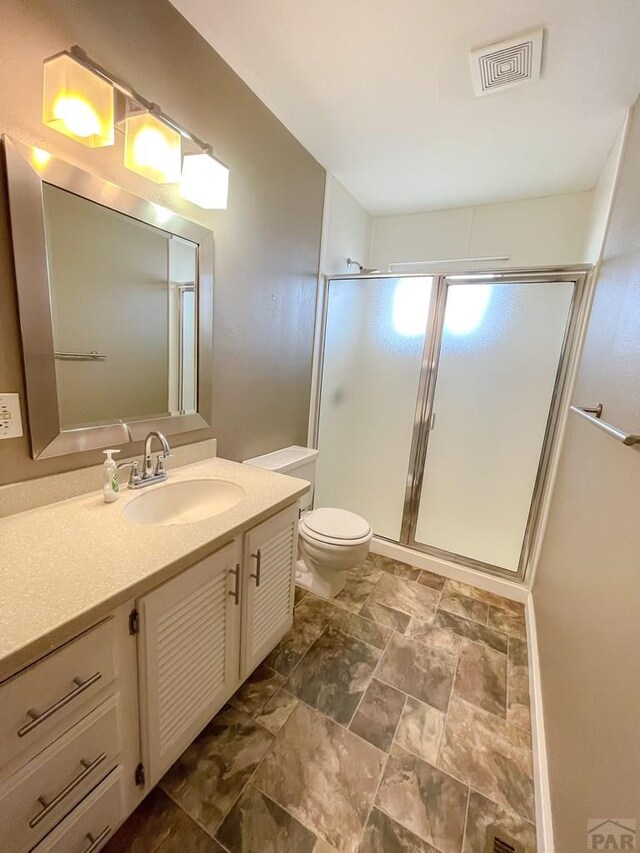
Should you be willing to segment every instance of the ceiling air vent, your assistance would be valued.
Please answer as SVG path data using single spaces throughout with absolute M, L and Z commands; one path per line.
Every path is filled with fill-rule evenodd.
M 505 41 L 483 47 L 470 53 L 471 72 L 476 96 L 480 96 L 540 79 L 544 29 L 539 29 Z

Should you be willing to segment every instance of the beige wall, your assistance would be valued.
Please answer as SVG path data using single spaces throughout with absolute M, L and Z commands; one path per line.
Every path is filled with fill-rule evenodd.
M 369 265 L 384 270 L 394 263 L 505 256 L 509 257 L 507 267 L 544 266 L 579 263 L 583 261 L 585 234 L 592 201 L 592 191 L 469 207 L 397 216 L 373 218 Z
M 355 272 L 355 269 L 348 270 L 346 263 L 347 257 L 357 261 L 366 266 L 368 257 L 371 227 L 371 217 L 358 202 L 333 175 L 327 174 L 323 255 L 321 272 L 325 275 L 341 275 Z
M 624 147 L 628 124 L 628 115 L 620 130 L 604 164 L 593 192 L 593 199 L 586 231 L 584 253 L 584 261 L 595 265 L 600 261 L 610 216 L 619 168 L 621 155 Z
M 640 448 L 627 448 L 577 417 L 570 416 L 545 539 L 533 593 L 537 625 L 556 853 L 573 853 L 587 848 L 586 825 L 588 818 L 640 818 L 640 725 L 640 658 L 639 627 L 640 599 Z M 585 406 L 603 402 L 605 419 L 630 431 L 640 432 L 640 107 L 636 104 L 630 127 L 574 399 Z
M 305 442 L 307 427 L 315 295 L 318 267 L 325 171 L 166 0 L 29 0 L 6 0 L 2 5 L 0 33 L 0 130 L 35 145 L 212 228 L 215 241 L 215 341 L 213 429 L 193 434 L 190 439 L 217 436 L 221 455 L 240 460 L 286 444 Z M 42 59 L 76 44 L 210 143 L 216 153 L 231 169 L 229 209 L 210 213 L 179 200 L 175 189 L 153 185 L 122 167 L 122 138 L 118 135 L 114 149 L 90 150 L 41 125 Z M 0 174 L 0 391 L 24 393 L 4 173 Z M 12 482 L 99 461 L 99 453 L 33 462 L 27 438 L 0 441 L 0 482 Z

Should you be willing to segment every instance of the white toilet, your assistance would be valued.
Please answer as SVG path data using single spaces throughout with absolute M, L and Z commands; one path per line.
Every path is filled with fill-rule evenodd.
M 356 566 L 367 557 L 373 533 L 370 523 L 356 514 L 342 509 L 328 508 L 309 510 L 312 503 L 315 481 L 317 450 L 298 446 L 292 446 L 246 460 L 244 463 L 307 480 L 311 485 L 311 491 L 301 498 L 301 516 L 299 524 L 299 558 L 297 566 L 296 583 L 323 597 L 330 598 L 338 594 L 345 584 L 347 570 Z

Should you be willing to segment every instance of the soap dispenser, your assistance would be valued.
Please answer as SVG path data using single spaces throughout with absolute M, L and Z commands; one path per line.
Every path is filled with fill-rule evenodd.
M 113 454 L 121 452 L 115 448 L 102 451 L 107 457 L 103 465 L 103 499 L 105 503 L 110 503 L 118 500 L 119 494 L 119 485 L 117 465 L 113 459 Z

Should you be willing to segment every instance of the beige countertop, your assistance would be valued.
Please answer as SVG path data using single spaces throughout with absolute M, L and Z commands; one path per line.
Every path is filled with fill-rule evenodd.
M 91 625 L 122 603 L 146 592 L 218 548 L 267 517 L 297 500 L 310 487 L 306 481 L 217 458 L 171 470 L 169 482 L 201 478 L 219 478 L 242 486 L 246 495 L 232 508 L 201 522 L 167 526 L 138 524 L 124 517 L 123 509 L 132 499 L 165 485 L 150 486 L 147 490 L 122 491 L 119 501 L 106 505 L 98 491 L 0 519 L 2 566 L 0 573 L 0 681 Z

